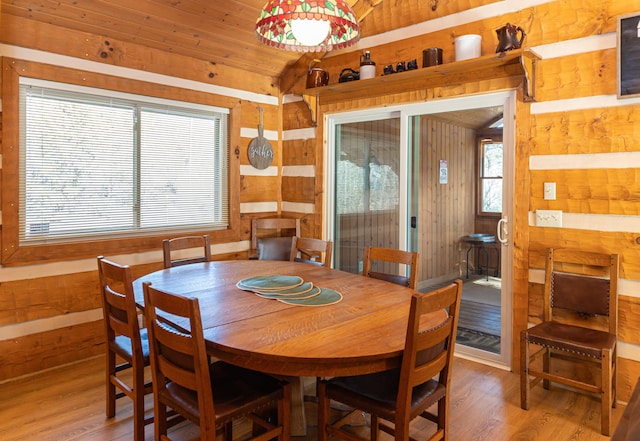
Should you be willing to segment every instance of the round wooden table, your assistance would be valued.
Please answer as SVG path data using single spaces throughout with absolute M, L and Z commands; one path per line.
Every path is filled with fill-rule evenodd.
M 386 282 L 341 271 L 302 263 L 259 260 L 255 261 L 224 261 L 187 265 L 158 271 L 139 278 L 134 283 L 137 303 L 143 307 L 142 282 L 150 282 L 156 288 L 176 294 L 199 298 L 207 350 L 211 355 L 234 364 L 274 374 L 293 376 L 332 376 L 355 375 L 379 371 L 399 366 L 404 343 L 410 303 L 413 290 Z M 266 299 L 235 287 L 238 281 L 248 277 L 267 274 L 282 275 L 297 275 L 317 286 L 337 290 L 344 298 L 336 304 L 322 306 L 301 306 L 285 304 L 273 299 Z M 443 311 L 433 314 L 434 324 L 446 317 Z
M 210 355 L 233 364 L 263 372 L 291 377 L 309 376 L 314 377 L 357 375 L 385 370 L 399 366 L 404 345 L 411 297 L 413 290 L 383 281 L 328 268 L 303 263 L 261 260 L 235 261 L 218 261 L 180 266 L 151 273 L 136 280 L 133 285 L 138 305 L 143 308 L 142 283 L 149 282 L 156 288 L 176 294 L 199 298 L 207 350 Z M 319 287 L 334 289 L 344 296 L 339 303 L 322 306 L 302 306 L 286 304 L 276 300 L 263 298 L 235 287 L 238 281 L 256 275 L 297 275 Z M 430 327 L 445 319 L 445 310 L 436 312 L 421 326 Z

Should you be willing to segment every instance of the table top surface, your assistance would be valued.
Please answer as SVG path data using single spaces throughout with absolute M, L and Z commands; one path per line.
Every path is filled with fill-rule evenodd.
M 384 370 L 399 366 L 405 338 L 411 296 L 416 291 L 383 281 L 328 268 L 303 263 L 279 261 L 240 260 L 236 261 L 216 261 L 180 266 L 151 273 L 133 282 L 137 305 L 143 307 L 142 283 L 149 282 L 158 289 L 199 299 L 207 350 L 211 355 L 234 364 L 274 374 L 297 376 L 321 376 L 356 375 Z M 239 280 L 258 275 L 297 275 L 319 287 L 332 289 L 341 293 L 344 299 L 332 305 L 312 306 L 291 305 L 272 299 L 265 299 L 235 286 Z M 446 317 L 446 311 L 439 311 L 429 316 L 423 326 L 434 326 Z

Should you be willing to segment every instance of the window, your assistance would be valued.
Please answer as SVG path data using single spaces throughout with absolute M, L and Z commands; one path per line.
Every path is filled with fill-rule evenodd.
M 22 78 L 20 82 L 20 151 L 19 240 L 21 244 L 36 243 L 52 239 L 62 240 L 168 230 L 201 228 L 214 229 L 228 227 L 228 110 L 201 105 Z
M 498 214 L 502 212 L 502 190 L 503 184 L 502 180 L 503 170 L 503 143 L 490 140 L 483 140 L 480 142 L 479 169 L 479 208 L 480 214 Z

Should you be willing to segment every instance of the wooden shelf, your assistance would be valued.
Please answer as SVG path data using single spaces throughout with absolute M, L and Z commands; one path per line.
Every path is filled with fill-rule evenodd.
M 331 103 L 360 98 L 367 98 L 397 93 L 412 90 L 459 84 L 486 79 L 516 76 L 524 76 L 524 93 L 525 101 L 535 101 L 535 66 L 540 57 L 531 50 L 520 49 L 511 51 L 425 68 L 376 77 L 371 79 L 332 84 L 321 87 L 306 89 L 303 93 L 303 98 L 311 109 L 313 122 L 315 122 L 317 109 L 318 99 L 325 103 Z

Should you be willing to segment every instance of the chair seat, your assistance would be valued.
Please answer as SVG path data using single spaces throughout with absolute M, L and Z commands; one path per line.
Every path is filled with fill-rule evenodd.
M 132 347 L 130 338 L 126 337 L 128 336 L 121 335 L 116 336 L 112 346 L 113 350 L 119 355 L 130 360 L 132 356 Z M 148 334 L 146 328 L 142 328 L 140 331 L 141 344 L 142 348 L 142 353 L 145 364 L 149 364 L 149 358 L 150 354 Z
M 615 348 L 616 340 L 615 336 L 607 332 L 588 328 L 554 322 L 544 322 L 527 330 L 527 341 L 531 343 L 550 348 L 583 355 L 598 359 L 602 359 L 602 349 L 608 349 L 612 350 Z
M 213 398 L 215 405 L 216 425 L 247 415 L 258 407 L 265 406 L 275 401 L 282 396 L 282 386 L 279 381 L 272 377 L 261 373 L 228 364 L 219 360 L 210 366 L 210 375 L 213 391 Z M 197 422 L 200 417 L 197 395 L 194 391 L 184 388 L 174 383 L 169 383 L 166 389 L 160 391 L 167 403 L 177 403 L 180 408 L 187 409 Z
M 399 368 L 394 370 L 358 376 L 344 377 L 338 377 L 327 382 L 328 395 L 340 402 L 369 413 L 373 413 L 391 421 L 395 420 L 396 403 L 400 373 Z M 422 409 L 442 399 L 446 392 L 444 386 L 434 379 L 413 388 L 411 407 L 411 419 L 415 418 L 420 412 L 413 413 L 413 409 Z

